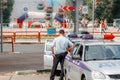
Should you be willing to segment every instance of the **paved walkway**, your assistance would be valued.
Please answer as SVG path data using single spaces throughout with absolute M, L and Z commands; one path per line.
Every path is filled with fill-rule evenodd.
M 22 74 L 10 73 L 4 74 L 0 74 L 0 80 L 49 80 L 50 73 L 48 72 L 46 73 L 33 73 L 29 74 L 31 73 L 27 74 Z M 55 77 L 55 80 L 58 80 L 58 77 Z

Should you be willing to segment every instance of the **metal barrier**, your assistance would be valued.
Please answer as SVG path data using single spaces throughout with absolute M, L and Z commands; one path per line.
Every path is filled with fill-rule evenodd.
M 41 38 L 40 32 L 34 31 L 26 31 L 28 32 L 24 31 L 18 31 L 16 32 L 3 32 L 3 36 L 12 36 L 13 37 L 13 41 L 16 42 L 16 40 L 17 36 L 21 37 L 22 36 L 27 36 L 25 37 L 30 36 L 37 36 L 38 40 L 39 43 Z
M 45 32 L 41 32 L 43 33 L 36 31 L 29 31 L 25 32 L 27 31 L 23 31 L 9 32 L 5 32 L 4 30 L 3 35 L 4 36 L 12 36 L 13 38 L 13 42 L 16 42 L 17 37 L 21 38 L 22 37 L 26 37 L 24 38 L 31 37 L 36 37 L 38 42 L 41 42 L 41 37 L 45 36 L 46 37 L 54 36 L 55 37 L 59 35 L 57 34 L 53 34 L 49 35 Z
M 8 41 L 3 40 L 3 43 L 11 43 L 12 45 L 12 52 L 14 52 L 14 40 L 13 36 L 8 36 L 4 35 L 3 38 L 8 38 L 12 40 Z
M 14 52 L 14 44 L 16 41 L 17 37 L 23 37 L 21 36 L 28 37 L 34 37 L 38 40 L 36 41 L 41 43 L 41 40 L 44 35 L 46 38 L 50 36 L 56 37 L 59 35 L 57 34 L 52 35 L 54 34 L 50 35 L 49 35 L 44 31 L 45 32 L 35 31 L 26 31 L 28 32 L 24 31 L 7 31 L 5 32 L 4 30 L 3 34 L 3 38 L 8 38 L 12 40 L 7 41 L 3 41 L 3 43 L 11 43 L 12 45 L 12 52 Z M 113 32 L 111 33 L 115 35 L 113 36 L 120 38 L 120 32 Z M 91 34 L 95 34 L 93 33 L 97 34 L 101 34 L 101 32 L 90 32 Z M 112 32 L 107 32 L 104 34 L 110 33 Z

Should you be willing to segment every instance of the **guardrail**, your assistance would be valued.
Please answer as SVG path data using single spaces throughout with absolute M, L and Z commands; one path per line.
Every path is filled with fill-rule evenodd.
M 27 31 L 27 33 L 24 31 L 18 31 L 16 32 L 3 32 L 3 43 L 11 43 L 12 47 L 12 52 L 14 52 L 14 44 L 16 41 L 17 37 L 23 37 L 21 36 L 28 37 L 36 37 L 38 42 L 42 43 L 41 42 L 41 36 L 55 36 L 53 37 L 59 36 L 57 34 L 51 35 L 50 35 L 43 33 L 41 35 L 41 32 L 35 31 Z
M 13 38 L 13 42 L 17 42 L 16 41 L 17 38 L 26 37 L 26 38 L 29 37 L 36 37 L 38 42 L 41 42 L 41 37 L 44 36 L 54 36 L 55 37 L 59 35 L 57 34 L 51 34 L 51 35 L 44 32 L 45 33 L 43 33 L 36 31 L 26 31 L 28 32 L 24 31 L 19 31 L 15 32 L 3 32 L 3 36 L 9 36 L 7 37 L 12 36 Z
M 47 37 L 48 36 L 52 36 L 57 37 L 58 35 L 59 34 L 49 35 L 45 32 L 33 31 L 26 31 L 28 32 L 24 31 L 18 31 L 16 32 L 3 32 L 3 38 L 9 38 L 9 40 L 7 39 L 3 39 L 3 43 L 11 43 L 12 45 L 12 52 L 14 52 L 14 43 L 15 43 L 17 38 L 20 37 L 18 38 L 25 37 L 35 37 L 35 38 L 38 40 L 36 41 L 41 43 L 41 39 L 43 36 Z M 119 37 L 120 39 L 120 32 L 113 32 L 111 33 L 114 34 L 115 37 Z M 93 32 L 95 33 L 91 32 L 89 33 L 94 34 L 101 34 L 101 32 Z M 105 33 L 102 34 L 108 34 L 112 32 L 110 32 L 107 32 Z
M 4 34 L 3 38 L 7 38 L 8 39 L 9 38 L 11 40 L 3 40 L 3 43 L 11 43 L 12 47 L 12 52 L 14 52 L 14 40 L 13 36 L 5 36 Z
M 10 37 L 10 35 L 13 39 L 13 43 L 14 41 L 15 43 L 17 38 L 25 37 L 23 38 L 31 37 L 29 38 L 34 37 L 37 39 L 37 42 L 41 42 L 41 38 L 44 36 L 47 37 L 48 36 L 52 36 L 57 37 L 59 35 L 57 34 L 49 35 L 49 34 L 36 31 L 26 31 L 28 32 L 24 31 L 18 31 L 16 32 L 3 32 L 3 36 Z M 112 32 L 115 36 L 116 37 L 120 37 L 120 32 Z M 96 34 L 100 34 L 102 32 L 94 32 Z M 110 32 L 105 32 L 108 33 L 112 33 Z M 93 32 L 90 32 L 91 33 L 93 34 Z

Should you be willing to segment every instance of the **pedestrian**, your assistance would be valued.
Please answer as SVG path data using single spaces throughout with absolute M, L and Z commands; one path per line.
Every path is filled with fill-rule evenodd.
M 113 27 L 116 28 L 117 27 L 116 24 L 116 20 L 114 18 L 113 23 Z
M 82 28 L 87 29 L 87 24 L 88 26 L 89 20 L 87 18 L 83 17 L 83 18 L 81 21 L 82 26 L 81 24 Z
M 99 22 L 97 18 L 95 20 L 94 28 L 96 31 L 99 26 Z
M 107 19 L 104 20 L 105 29 L 106 31 L 108 27 L 107 23 Z
M 101 20 L 100 24 L 101 32 L 104 32 L 104 34 L 106 29 L 105 24 L 103 20 Z
M 53 44 L 51 48 L 52 50 L 53 62 L 53 66 L 51 71 L 50 80 L 54 80 L 55 74 L 57 69 L 58 63 L 60 63 L 61 67 L 60 79 L 58 80 L 63 80 L 64 74 L 64 68 L 63 70 L 64 61 L 65 57 L 69 51 L 71 51 L 74 47 L 73 43 L 71 41 L 65 37 L 65 32 L 62 28 L 60 31 L 59 29 L 59 36 L 53 40 Z

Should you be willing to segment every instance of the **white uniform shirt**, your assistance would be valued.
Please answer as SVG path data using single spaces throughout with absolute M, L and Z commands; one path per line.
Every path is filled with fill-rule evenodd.
M 63 36 L 60 36 L 58 37 L 53 40 L 53 45 L 51 46 L 54 46 L 54 52 L 55 54 L 59 54 L 66 51 L 66 49 L 72 45 L 73 45 L 73 44 L 70 40 Z

